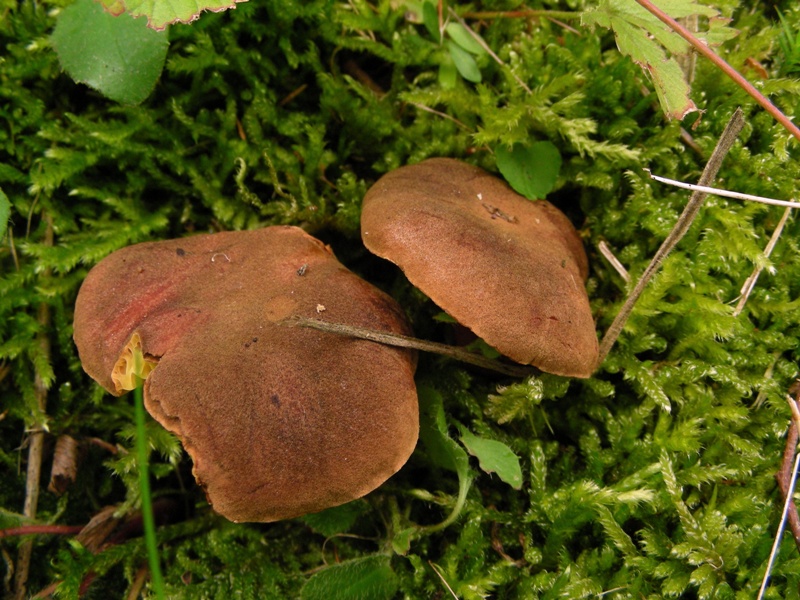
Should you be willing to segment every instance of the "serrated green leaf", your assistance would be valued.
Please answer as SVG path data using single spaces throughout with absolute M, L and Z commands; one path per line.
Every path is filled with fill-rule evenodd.
M 472 55 L 451 40 L 447 40 L 447 48 L 450 55 L 456 68 L 463 78 L 474 83 L 480 83 L 482 79 L 479 67 Z
M 486 50 L 466 28 L 459 23 L 451 22 L 446 27 L 446 32 L 451 39 L 460 47 L 470 53 L 476 55 L 486 54 Z
M 197 19 L 202 12 L 206 11 L 219 12 L 223 10 L 234 8 L 237 2 L 242 2 L 247 0 L 99 0 L 109 13 L 116 16 L 127 13 L 134 17 L 143 16 L 147 18 L 147 26 L 157 31 L 163 31 L 169 24 L 180 23 L 189 23 Z
M 111 99 L 124 104 L 138 105 L 151 93 L 163 69 L 168 45 L 167 33 L 148 30 L 144 21 L 127 17 L 114 17 L 92 0 L 78 0 L 59 14 L 52 40 L 62 66 L 75 81 L 89 85 Z
M 531 200 L 542 199 L 554 188 L 562 162 L 558 149 L 551 143 L 546 140 L 529 145 L 523 144 L 516 144 L 510 149 L 502 145 L 495 149 L 498 168 L 511 187 L 520 194 Z
M 394 597 L 399 588 L 399 583 L 396 575 L 392 569 L 388 557 L 382 556 L 371 556 L 341 563 L 327 568 L 313 575 L 302 588 L 300 596 L 301 600 L 389 600 Z
M 667 27 L 656 17 L 637 3 L 624 0 L 603 0 L 595 9 L 584 12 L 581 23 L 588 26 L 597 25 L 614 31 L 619 50 L 640 65 L 652 78 L 662 109 L 669 118 L 681 119 L 690 112 L 698 110 L 689 97 L 689 86 L 680 67 L 673 57 L 667 57 L 664 49 L 674 56 L 684 54 L 689 51 L 689 43 Z M 725 25 L 717 19 L 719 13 L 713 8 L 697 4 L 692 0 L 664 0 L 658 3 L 660 8 L 675 19 L 697 15 L 704 16 L 715 22 L 711 27 L 708 42 L 719 42 L 734 36 L 736 32 L 725 29 Z M 701 33 L 697 36 L 702 39 L 707 37 Z
M 693 101 L 689 98 L 690 88 L 678 63 L 674 58 L 667 58 L 663 50 L 650 38 L 645 30 L 636 27 L 621 19 L 612 19 L 612 25 L 616 34 L 617 44 L 620 51 L 642 67 L 648 74 L 653 82 L 662 109 L 669 118 L 676 119 L 681 119 L 689 113 L 697 110 L 696 106 Z
M 0 241 L 4 236 L 7 228 L 8 222 L 10 215 L 10 201 L 0 187 Z
M 459 425 L 462 443 L 469 453 L 477 458 L 481 469 L 487 473 L 496 473 L 501 480 L 510 485 L 515 489 L 521 489 L 522 483 L 522 474 L 519 459 L 507 445 L 499 441 L 482 438 L 473 434 L 466 428 Z

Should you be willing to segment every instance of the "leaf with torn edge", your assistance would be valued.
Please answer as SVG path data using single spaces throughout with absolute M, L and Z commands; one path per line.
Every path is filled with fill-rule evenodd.
M 666 26 L 656 17 L 638 4 L 630 0 L 602 0 L 595 9 L 585 12 L 582 18 L 582 24 L 588 26 L 600 26 L 613 30 L 619 50 L 641 66 L 651 77 L 662 108 L 669 118 L 680 119 L 698 109 L 689 96 L 690 88 L 680 67 L 674 57 L 691 51 L 689 44 Z M 737 32 L 727 27 L 725 20 L 720 18 L 718 11 L 710 7 L 697 4 L 692 0 L 661 0 L 658 4 L 663 11 L 676 19 L 697 15 L 708 18 L 710 27 L 706 34 L 700 33 L 696 36 L 710 43 L 720 43 L 735 36 Z
M 236 3 L 247 0 L 99 0 L 110 14 L 117 16 L 124 12 L 136 17 L 143 16 L 147 17 L 147 26 L 160 32 L 172 23 L 189 23 L 199 18 L 200 14 L 205 11 L 220 12 L 227 9 L 235 8 Z

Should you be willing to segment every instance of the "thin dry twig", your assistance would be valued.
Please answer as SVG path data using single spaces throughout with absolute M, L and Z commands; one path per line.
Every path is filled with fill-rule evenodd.
M 440 579 L 446 588 L 454 599 L 458 600 L 458 597 L 449 584 L 442 573 L 440 569 L 436 564 L 429 560 L 428 563 L 434 571 L 435 573 Z
M 434 109 L 420 103 L 410 102 L 409 104 L 418 108 L 421 110 L 431 113 L 444 118 L 450 120 L 465 131 L 472 133 L 472 129 L 457 119 L 443 112 Z
M 598 245 L 598 248 L 601 254 L 618 273 L 627 284 L 631 281 L 630 274 L 624 266 L 613 253 L 607 243 L 601 240 Z
M 651 179 L 670 185 L 694 191 L 698 191 L 723 197 L 757 202 L 770 205 L 786 207 L 784 213 L 764 250 L 764 256 L 769 257 L 774 249 L 793 208 L 800 207 L 800 203 L 793 201 L 786 201 L 749 194 L 720 189 L 711 187 L 694 185 L 658 176 L 645 169 Z M 738 316 L 742 311 L 764 267 L 759 264 L 741 287 L 741 296 L 732 316 Z
M 788 521 L 794 537 L 796 545 L 800 550 L 800 521 L 793 499 L 800 463 L 800 453 L 797 453 L 797 445 L 800 425 L 800 381 L 791 386 L 789 392 L 796 394 L 796 399 L 787 394 L 787 399 L 792 415 L 783 458 L 781 470 L 776 476 L 784 501 L 780 523 L 777 530 L 760 589 L 757 598 L 761 600 L 766 590 L 778 551 L 786 522 Z
M 789 407 L 793 407 L 793 417 L 788 432 L 783 457 L 782 465 L 780 470 L 776 475 L 777 482 L 782 494 L 784 501 L 786 500 L 792 477 L 792 469 L 798 442 L 800 436 L 797 423 L 797 419 L 794 416 L 797 411 L 797 401 L 788 396 Z M 795 540 L 796 544 L 800 550 L 800 518 L 793 500 L 791 500 L 788 515 L 788 521 Z
M 758 264 L 741 288 L 741 296 L 734 311 L 733 315 L 738 316 L 742 312 L 745 305 L 756 284 L 759 277 L 764 267 Z M 771 254 L 777 242 L 790 215 L 792 209 L 788 207 L 785 210 L 764 251 L 764 255 L 767 259 Z
M 700 209 L 707 194 L 700 191 L 694 191 L 677 222 L 648 265 L 601 341 L 598 366 L 604 361 L 623 328 L 641 294 L 664 260 L 686 233 Z M 702 186 L 706 186 L 715 178 L 725 157 L 738 136 L 745 123 L 742 110 L 738 108 L 733 114 L 721 136 L 698 182 Z
M 683 182 L 659 176 L 654 174 L 648 169 L 644 169 L 653 180 L 684 189 L 702 192 L 713 195 L 735 199 L 750 201 L 776 206 L 791 208 L 800 208 L 800 203 L 792 200 L 782 200 L 750 194 L 738 192 Z
M 21 536 L 28 535 L 73 535 L 79 533 L 84 527 L 80 525 L 76 526 L 64 525 L 25 525 L 21 526 L 4 529 L 0 529 L 0 538 Z
M 469 364 L 514 377 L 525 377 L 539 372 L 534 367 L 523 365 L 513 365 L 499 362 L 459 347 L 437 343 L 397 334 L 354 326 L 298 316 L 292 316 L 277 322 L 282 325 L 306 327 L 329 333 L 363 339 L 387 345 L 412 349 L 444 355 Z
M 33 519 L 37 514 L 45 433 L 44 425 L 40 423 L 31 429 L 29 438 L 28 459 L 26 478 L 26 495 L 23 508 L 23 516 Z M 23 600 L 27 594 L 27 584 L 33 547 L 33 539 L 27 539 L 19 546 L 14 586 L 14 600 Z M 45 302 L 41 302 L 38 308 L 37 319 L 40 331 L 36 338 L 42 354 L 48 361 L 50 356 L 50 342 L 48 336 L 51 320 L 50 306 Z M 48 387 L 37 369 L 34 378 L 34 389 L 39 415 L 45 415 Z M 46 226 L 44 244 L 52 247 L 54 240 L 54 231 L 52 219 L 45 214 Z M 43 273 L 44 278 L 49 275 L 49 269 Z

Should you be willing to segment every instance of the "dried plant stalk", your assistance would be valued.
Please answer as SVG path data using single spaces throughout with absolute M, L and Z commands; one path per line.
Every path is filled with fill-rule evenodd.
M 677 222 L 648 265 L 601 341 L 598 362 L 598 366 L 604 361 L 627 321 L 636 303 L 647 285 L 657 271 L 663 261 L 687 232 L 700 209 L 707 194 L 700 191 L 694 191 Z M 698 182 L 699 186 L 707 186 L 716 176 L 724 159 L 744 126 L 745 122 L 741 108 L 737 108 L 730 119 L 717 144 Z

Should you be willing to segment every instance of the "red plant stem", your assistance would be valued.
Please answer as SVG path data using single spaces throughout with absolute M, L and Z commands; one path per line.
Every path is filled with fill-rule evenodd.
M 639 4 L 663 22 L 687 41 L 700 53 L 710 60 L 752 97 L 800 142 L 800 129 L 785 115 L 737 71 L 683 26 L 657 7 L 649 0 L 636 0 Z
M 84 527 L 83 525 L 74 526 L 62 525 L 28 525 L 26 526 L 15 527 L 4 529 L 0 529 L 0 538 L 37 534 L 47 534 L 70 535 L 79 533 Z

